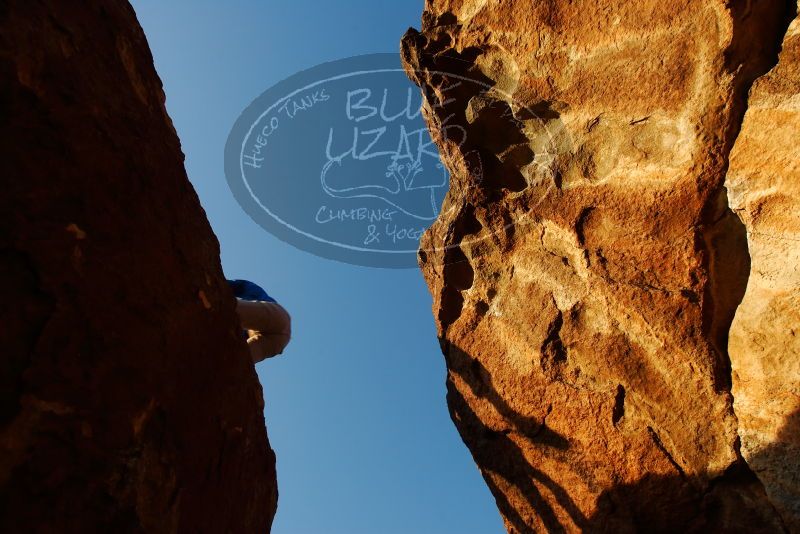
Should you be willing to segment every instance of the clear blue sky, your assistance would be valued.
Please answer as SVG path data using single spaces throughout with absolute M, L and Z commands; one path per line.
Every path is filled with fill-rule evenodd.
M 229 130 L 243 109 L 266 88 L 302 69 L 324 62 L 358 54 L 398 51 L 400 35 L 410 26 L 419 27 L 423 0 L 270 1 L 190 1 L 136 0 L 132 1 L 150 44 L 167 96 L 167 107 L 183 144 L 187 170 L 221 245 L 223 268 L 229 277 L 248 278 L 260 283 L 293 313 L 293 340 L 284 355 L 256 366 L 266 397 L 265 416 L 272 445 L 277 455 L 280 499 L 273 531 L 277 534 L 428 534 L 490 534 L 504 531 L 492 497 L 448 416 L 445 401 L 445 371 L 433 322 L 430 297 L 419 271 L 359 267 L 320 258 L 277 240 L 252 221 L 235 202 L 223 175 L 223 150 Z

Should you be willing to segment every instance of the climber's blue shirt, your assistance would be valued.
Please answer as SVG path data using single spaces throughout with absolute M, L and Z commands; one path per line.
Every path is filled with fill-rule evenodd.
M 236 297 L 244 300 L 253 301 L 277 302 L 273 298 L 268 295 L 266 291 L 255 283 L 245 280 L 240 280 L 227 280 L 235 296 Z

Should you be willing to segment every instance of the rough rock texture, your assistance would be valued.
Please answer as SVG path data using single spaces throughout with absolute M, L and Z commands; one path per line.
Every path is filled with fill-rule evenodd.
M 729 208 L 726 184 L 730 153 L 741 127 L 751 84 L 774 67 L 795 6 L 784 1 L 685 0 L 680 2 L 601 0 L 590 2 L 551 1 L 428 0 L 421 32 L 409 30 L 401 43 L 406 70 L 426 95 L 425 116 L 451 175 L 451 188 L 438 220 L 424 236 L 419 260 L 434 300 L 433 308 L 448 369 L 448 402 L 453 419 L 491 489 L 510 532 L 553 531 L 722 531 L 779 532 L 796 526 L 797 420 L 787 416 L 797 403 L 797 364 L 792 327 L 797 324 L 796 215 L 788 206 L 798 197 L 769 188 L 778 184 L 794 192 L 798 158 L 791 140 L 796 129 L 796 67 L 780 65 L 754 89 L 754 106 L 744 133 L 751 139 L 731 173 L 742 186 L 731 194 L 751 232 Z M 743 420 L 741 437 L 732 392 L 733 374 L 738 390 L 745 379 L 757 384 Z M 784 399 L 767 408 L 761 403 L 777 373 Z M 747 287 L 748 299 L 734 329 L 733 372 L 728 347 L 729 328 Z M 748 240 L 755 253 L 753 266 L 770 265 L 749 287 Z M 754 237 L 760 226 L 784 240 Z M 752 208 L 768 197 L 774 213 Z M 789 39 L 782 60 L 793 61 L 792 43 Z M 762 316 L 766 306 L 781 320 Z M 754 330 L 771 341 L 759 344 Z M 765 166 L 782 174 L 758 173 Z M 783 473 L 778 462 L 792 464 Z
M 0 215 L 0 531 L 41 533 L 136 532 L 267 532 L 277 500 L 273 454 L 266 439 L 261 388 L 239 332 L 233 300 L 220 268 L 218 245 L 183 168 L 179 141 L 164 108 L 164 96 L 144 37 L 131 7 L 124 1 L 11 0 L 0 3 L 0 143 L 2 147 Z
M 746 225 L 751 267 L 746 293 L 737 311 L 731 330 L 729 349 L 733 372 L 734 409 L 738 418 L 743 456 L 762 482 L 770 498 L 794 531 L 800 532 L 800 336 L 800 185 L 800 156 L 797 149 L 800 138 L 800 19 L 795 18 L 787 31 L 777 67 L 756 81 L 751 91 L 742 128 L 732 152 L 726 181 L 731 207 Z

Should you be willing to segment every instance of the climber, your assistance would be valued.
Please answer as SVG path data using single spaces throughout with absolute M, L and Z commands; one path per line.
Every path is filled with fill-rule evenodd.
M 291 334 L 291 319 L 287 311 L 271 297 L 259 286 L 252 282 L 245 280 L 227 280 L 237 300 L 237 310 L 242 328 L 246 331 L 248 345 L 254 364 L 268 358 L 280 354 L 289 342 Z

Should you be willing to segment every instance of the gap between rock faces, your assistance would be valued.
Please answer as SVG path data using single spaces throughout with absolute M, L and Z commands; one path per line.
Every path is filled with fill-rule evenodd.
M 727 395 L 726 409 L 732 414 L 730 359 L 727 353 L 727 338 L 736 309 L 744 294 L 749 273 L 749 260 L 745 228 L 728 206 L 724 185 L 730 151 L 738 134 L 747 105 L 747 93 L 753 81 L 767 72 L 775 65 L 785 30 L 794 14 L 788 14 L 784 3 L 774 2 L 758 6 L 741 3 L 732 6 L 732 43 L 723 53 L 728 70 L 736 73 L 730 96 L 731 105 L 721 130 L 723 139 L 714 157 L 713 174 L 703 176 L 698 183 L 698 198 L 703 199 L 695 228 L 695 246 L 708 279 L 702 293 L 694 298 L 702 310 L 701 328 L 712 355 L 710 373 L 716 392 Z M 448 338 L 447 347 L 453 347 L 465 333 L 463 329 L 453 330 L 452 326 L 466 320 L 461 315 L 473 313 L 466 306 L 474 306 L 478 319 L 491 315 L 494 309 L 491 299 L 468 300 L 471 289 L 487 271 L 485 258 L 474 256 L 474 250 L 462 250 L 463 235 L 453 230 L 461 219 L 457 216 L 449 220 L 447 233 L 433 228 L 427 233 L 426 253 L 420 256 L 434 299 L 441 334 Z M 442 5 L 432 1 L 426 8 L 422 35 L 411 30 L 403 41 L 404 61 L 412 79 L 421 85 L 427 84 L 419 70 L 443 70 L 435 61 L 450 54 L 454 42 L 466 47 L 474 36 L 463 30 L 456 13 L 440 12 Z M 769 507 L 763 488 L 740 457 L 737 438 L 732 444 L 737 461 L 716 478 L 690 477 L 690 486 L 714 488 L 718 507 L 723 500 L 727 510 L 747 507 L 730 499 L 743 498 Z M 481 210 L 484 228 L 486 210 L 500 211 L 508 201 L 508 192 L 515 193 L 514 187 L 500 185 L 501 195 L 485 193 L 481 187 L 468 189 L 468 185 L 455 183 L 447 200 L 456 203 L 467 197 L 474 218 L 475 205 Z M 484 474 L 510 527 L 522 532 L 546 518 L 524 517 L 520 509 L 509 501 L 506 488 L 500 488 L 488 468 Z M 689 492 L 684 504 L 694 506 L 697 511 L 687 525 L 716 520 L 708 507 L 696 504 L 703 494 Z M 478 423 L 458 428 L 483 471 L 485 441 L 476 441 L 469 433 Z M 469 165 L 460 165 L 450 146 L 441 150 L 455 180 L 468 173 Z M 628 499 L 636 499 L 636 485 L 621 484 L 628 490 L 613 493 L 613 507 L 625 506 Z M 449 380 L 447 389 L 453 391 L 451 405 L 460 406 L 464 414 L 470 406 L 461 389 Z M 619 414 L 619 389 L 636 399 L 636 392 L 618 383 L 611 418 L 615 425 L 625 418 Z M 681 471 L 681 455 L 670 452 L 670 446 L 657 438 L 666 457 Z M 431 243 L 443 238 L 445 253 L 440 257 L 431 257 Z M 607 510 L 594 516 L 595 525 L 602 525 L 613 511 Z M 475 263 L 468 273 L 467 266 L 449 267 L 448 260 L 457 257 L 458 263 Z M 531 459 L 523 454 L 517 467 L 520 471 L 531 466 Z M 775 517 L 761 517 L 762 523 L 780 529 Z M 580 246 L 585 247 L 586 236 L 582 227 L 576 234 Z M 579 221 L 598 208 L 591 206 L 574 219 Z M 474 354 L 458 349 L 465 359 L 478 361 Z M 480 143 L 492 144 L 484 128 Z M 469 61 L 463 61 L 458 64 L 462 71 L 470 68 Z M 458 358 L 449 356 L 448 365 L 452 379 L 453 372 L 451 362 Z M 491 28 L 492 17 L 485 17 L 481 22 Z M 509 476 L 515 470 L 512 464 L 504 468 Z M 448 247 L 458 247 L 459 253 L 447 253 Z M 491 341 L 486 332 L 480 334 L 485 343 Z M 450 407 L 458 426 L 460 415 Z M 507 235 L 509 246 L 514 246 L 514 237 Z M 504 172 L 496 167 L 490 167 L 490 172 Z M 636 523 L 636 513 L 627 519 Z M 762 35 L 773 36 L 768 39 L 757 39 Z M 673 485 L 665 478 L 662 485 Z M 757 507 L 748 511 L 758 515 Z M 656 491 L 648 482 L 648 491 Z M 436 92 L 425 90 L 426 96 Z M 463 420 L 472 420 L 467 413 Z M 494 350 L 503 351 L 499 344 Z M 557 527 L 551 522 L 548 529 Z M 624 520 L 616 526 L 624 527 Z

